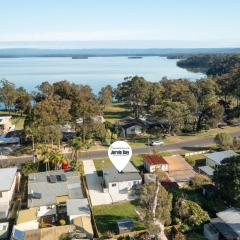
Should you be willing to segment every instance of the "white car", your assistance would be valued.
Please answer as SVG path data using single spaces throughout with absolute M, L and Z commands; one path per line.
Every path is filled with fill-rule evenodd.
M 150 142 L 150 145 L 153 146 L 157 146 L 164 145 L 164 142 L 161 140 L 154 140 Z

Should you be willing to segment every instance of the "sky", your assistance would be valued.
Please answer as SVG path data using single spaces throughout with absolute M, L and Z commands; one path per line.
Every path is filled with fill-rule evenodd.
M 1 19 L 0 24 L 0 47 L 44 47 L 59 48 L 64 47 L 93 48 L 97 47 L 116 48 L 156 48 L 177 48 L 181 47 L 185 48 L 198 47 L 240 47 L 240 33 L 239 29 L 240 23 L 240 0 L 117 0 L 43 0 L 39 1 L 27 0 L 9 0 L 7 1 L 0 1 Z

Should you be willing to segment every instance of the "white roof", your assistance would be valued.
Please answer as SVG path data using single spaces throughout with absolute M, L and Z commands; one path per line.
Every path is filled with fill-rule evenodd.
M 11 119 L 11 116 L 0 116 L 0 120 L 7 120 Z
M 14 168 L 1 168 L 0 171 L 0 191 L 7 191 L 11 189 L 14 179 L 16 175 L 17 169 L 17 167 L 12 167 Z
M 213 152 L 215 153 L 206 154 L 205 157 L 210 159 L 214 161 L 216 163 L 220 165 L 222 160 L 226 158 L 228 158 L 234 156 L 238 156 L 238 154 L 231 150 L 227 150 L 229 151 Z
M 89 216 L 91 215 L 90 208 L 88 202 L 89 201 L 85 198 L 86 199 L 68 199 L 67 202 L 67 215 L 69 216 L 73 215 L 84 216 Z
M 240 210 L 235 208 L 230 208 L 216 214 L 221 220 L 225 223 L 239 236 L 240 236 Z
M 199 167 L 198 167 L 201 171 L 205 173 L 209 176 L 213 176 L 214 170 L 214 169 L 209 166 L 201 166 Z

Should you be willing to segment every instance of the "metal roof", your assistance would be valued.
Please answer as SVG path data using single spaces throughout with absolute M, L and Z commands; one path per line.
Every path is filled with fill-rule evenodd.
M 68 216 L 72 215 L 87 216 L 91 216 L 91 214 L 88 202 L 86 198 L 84 199 L 68 199 L 67 202 L 67 214 Z
M 156 155 L 145 155 L 144 157 L 144 161 L 148 163 L 150 165 L 155 165 L 164 164 L 168 164 L 168 163 L 162 156 Z
M 137 181 L 142 179 L 138 171 L 131 162 L 129 162 L 122 172 L 118 172 L 116 168 L 115 167 L 107 168 L 103 169 L 103 177 L 105 181 L 106 184 L 116 182 L 132 181 L 136 180 Z
M 234 156 L 238 156 L 238 154 L 231 150 L 229 150 L 225 151 L 217 152 L 206 154 L 205 157 L 210 159 L 214 161 L 216 163 L 220 165 L 222 160 L 226 158 L 228 158 Z
M 14 168 L 1 168 L 0 171 L 0 191 L 6 191 L 10 190 L 14 181 L 15 175 L 16 177 L 17 167 L 12 167 Z
M 214 169 L 209 166 L 201 166 L 199 167 L 198 167 L 201 171 L 205 173 L 209 176 L 213 176 L 214 170 Z
M 64 172 L 62 169 L 57 171 L 42 172 L 29 175 L 28 188 L 28 207 L 33 207 L 46 206 L 50 205 L 57 204 L 57 197 L 65 196 L 68 198 L 83 198 L 83 195 L 81 187 L 80 176 L 75 172 Z M 66 181 L 61 181 L 61 179 L 55 182 L 48 182 L 48 176 L 52 175 L 56 176 L 64 174 L 66 178 Z M 33 198 L 34 193 L 41 194 L 41 198 Z
M 219 218 L 232 229 L 232 231 L 240 237 L 240 209 L 234 208 L 230 208 L 216 214 L 218 218 Z

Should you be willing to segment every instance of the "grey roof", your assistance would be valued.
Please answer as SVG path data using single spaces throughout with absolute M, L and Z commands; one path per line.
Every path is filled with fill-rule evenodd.
M 129 162 L 122 172 L 118 172 L 116 168 L 115 167 L 107 168 L 103 169 L 103 177 L 105 181 L 106 184 L 116 182 L 122 182 L 127 181 L 140 180 L 142 179 L 139 173 L 139 172 L 134 165 L 130 162 Z
M 210 159 L 214 161 L 215 162 L 220 165 L 222 160 L 226 158 L 228 158 L 234 156 L 238 156 L 238 154 L 231 150 L 227 150 L 229 151 L 225 151 L 210 153 L 205 155 L 205 157 Z
M 71 199 L 67 200 L 67 214 L 68 216 L 73 215 L 85 216 L 89 216 L 91 215 L 90 208 L 88 202 L 89 201 L 85 198 L 86 199 Z
M 118 225 L 119 230 L 130 230 L 134 228 L 134 224 L 132 220 L 130 219 L 121 219 L 116 221 L 117 223 L 117 227 Z
M 224 223 L 228 225 L 237 236 L 240 237 L 240 209 L 234 208 L 230 208 L 216 214 L 218 218 L 220 218 Z
M 46 206 L 56 204 L 56 197 L 61 196 L 67 196 L 70 198 L 83 198 L 81 186 L 80 177 L 77 172 L 64 172 L 62 169 L 57 171 L 42 172 L 29 175 L 28 186 L 28 207 L 33 207 Z M 53 175 L 57 176 L 64 173 L 66 177 L 66 181 L 57 181 L 56 183 L 52 183 L 48 182 L 48 176 Z M 33 198 L 32 195 L 34 193 L 41 193 L 41 198 L 39 199 Z
M 1 168 L 0 171 L 0 191 L 6 191 L 10 190 L 14 181 L 15 175 L 16 177 L 17 167 L 13 167 L 11 168 Z
M 201 166 L 199 167 L 198 167 L 201 171 L 205 173 L 209 176 L 213 176 L 214 170 L 214 169 L 209 166 Z

